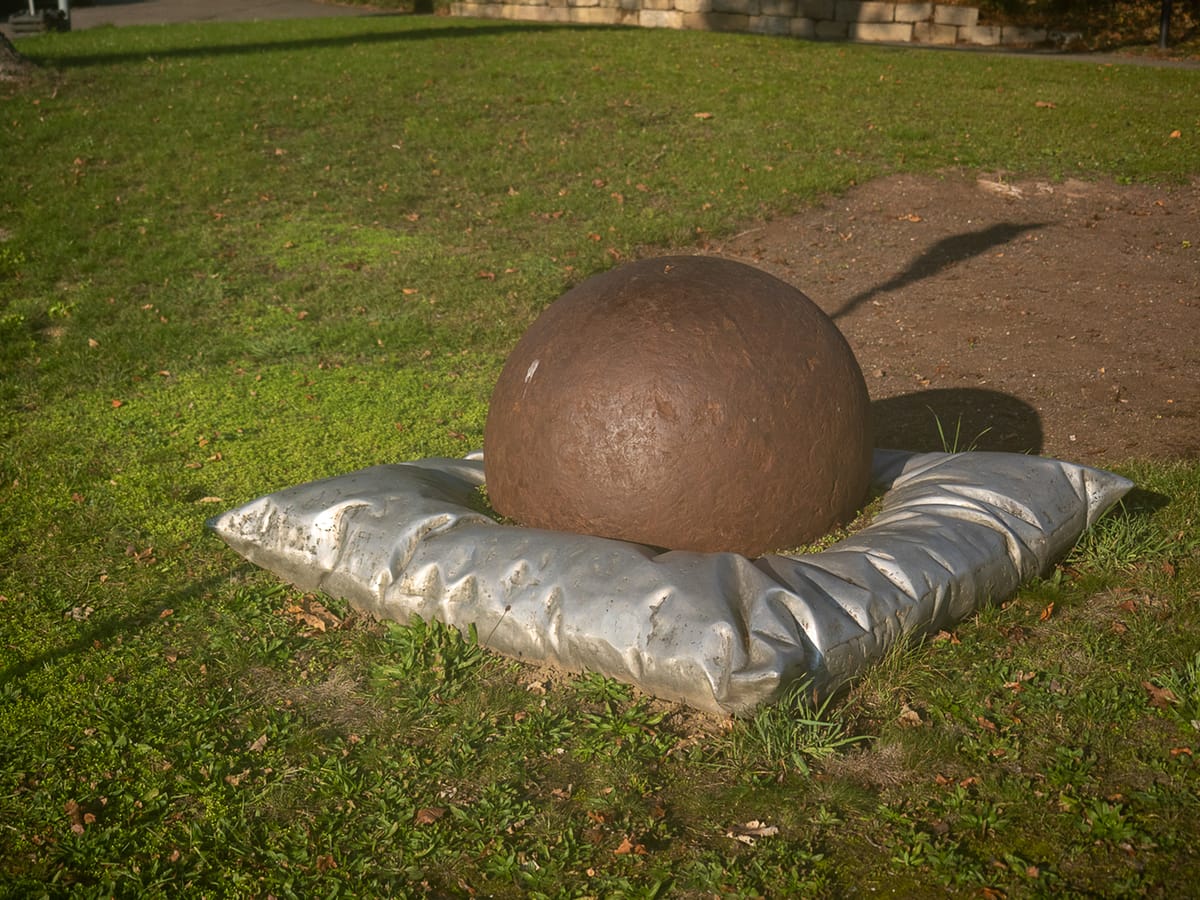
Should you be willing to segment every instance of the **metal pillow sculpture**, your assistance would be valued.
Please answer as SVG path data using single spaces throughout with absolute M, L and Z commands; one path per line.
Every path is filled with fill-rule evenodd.
M 580 285 L 551 306 L 513 353 L 493 397 L 482 455 L 382 465 L 281 490 L 211 519 L 208 525 L 239 554 L 305 590 L 322 590 L 378 617 L 407 623 L 413 615 L 476 631 L 482 644 L 506 655 L 571 671 L 595 671 L 707 711 L 745 715 L 802 679 L 823 695 L 846 683 L 908 635 L 944 630 L 982 606 L 1011 597 L 1025 579 L 1047 573 L 1090 525 L 1133 486 L 1110 472 L 1051 459 L 1007 453 L 916 454 L 869 450 L 865 386 L 843 338 L 803 294 L 748 266 L 698 257 L 672 257 L 633 264 Z M 852 516 L 871 481 L 883 492 L 879 510 L 867 528 L 817 554 L 776 553 Z M 486 484 L 497 508 L 525 524 L 502 524 L 480 510 L 479 488 Z

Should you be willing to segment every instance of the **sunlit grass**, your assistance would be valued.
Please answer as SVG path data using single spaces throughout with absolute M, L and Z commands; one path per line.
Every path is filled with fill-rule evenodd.
M 949 633 L 898 650 L 848 694 L 825 706 L 783 705 L 741 724 L 703 717 L 603 678 L 532 669 L 481 651 L 469 634 L 369 623 L 332 598 L 299 594 L 238 559 L 202 527 L 206 517 L 273 489 L 382 462 L 464 453 L 480 445 L 490 388 L 510 347 L 540 309 L 580 278 L 649 249 L 687 246 L 887 172 L 956 169 L 1180 181 L 1195 175 L 1197 131 L 1191 73 L 687 33 L 555 28 L 421 18 L 114 29 L 23 39 L 20 47 L 44 67 L 30 84 L 0 87 L 0 441 L 0 892 L 10 894 L 275 896 L 356 895 L 842 896 L 857 890 L 1041 893 L 1170 892 L 1196 875 L 1195 677 L 1197 465 L 1129 463 L 1140 489 L 1050 577 Z

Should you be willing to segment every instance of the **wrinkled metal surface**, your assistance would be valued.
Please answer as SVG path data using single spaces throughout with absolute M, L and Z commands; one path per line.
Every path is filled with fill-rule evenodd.
M 272 493 L 210 520 L 209 525 L 239 554 L 305 590 L 322 590 L 380 618 L 406 622 L 414 615 L 464 628 L 474 623 L 481 643 L 501 653 L 574 671 L 599 672 L 704 710 L 742 715 L 776 699 L 795 680 L 808 678 L 820 694 L 834 689 L 880 658 L 905 634 L 946 629 L 984 604 L 1010 598 L 1024 579 L 1046 573 L 1092 523 L 1133 485 L 1113 473 L 1044 458 L 1005 453 L 913 454 L 876 451 L 873 475 L 886 488 L 882 508 L 868 528 L 822 552 L 798 557 L 768 555 L 754 560 L 731 553 L 660 552 L 645 546 L 602 538 L 502 525 L 474 508 L 483 478 L 482 455 L 378 466 Z

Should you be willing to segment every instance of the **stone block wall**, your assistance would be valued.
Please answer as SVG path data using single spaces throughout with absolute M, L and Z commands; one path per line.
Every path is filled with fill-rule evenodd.
M 455 16 L 561 23 L 621 25 L 642 27 L 747 32 L 805 38 L 904 43 L 1026 46 L 1069 41 L 1071 36 L 1021 27 L 978 25 L 979 9 L 926 2 L 886 2 L 882 0 L 453 0 L 449 8 Z

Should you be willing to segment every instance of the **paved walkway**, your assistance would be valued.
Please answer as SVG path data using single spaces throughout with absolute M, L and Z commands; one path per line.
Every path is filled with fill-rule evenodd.
M 359 16 L 371 15 L 379 12 L 358 6 L 344 6 L 312 0 L 195 0 L 96 0 L 89 6 L 72 5 L 71 16 L 72 31 L 102 26 L 150 25 L 213 21 L 256 21 L 276 19 Z M 2 30 L 11 37 L 11 27 L 4 23 Z M 38 7 L 51 6 L 49 0 L 41 0 Z

